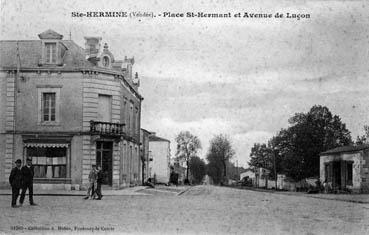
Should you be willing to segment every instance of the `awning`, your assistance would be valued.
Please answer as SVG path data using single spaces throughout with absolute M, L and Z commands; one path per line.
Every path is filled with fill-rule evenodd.
M 68 144 L 66 143 L 25 143 L 25 147 L 32 147 L 53 148 L 67 148 L 68 146 Z

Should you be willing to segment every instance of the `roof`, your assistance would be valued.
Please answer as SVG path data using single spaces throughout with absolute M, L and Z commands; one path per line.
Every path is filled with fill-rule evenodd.
M 38 35 L 40 39 L 57 39 L 61 40 L 63 37 L 64 36 L 50 29 L 47 30 Z
M 159 141 L 157 142 L 161 141 L 165 141 L 170 143 L 170 141 L 166 139 L 153 135 L 150 135 L 149 137 L 149 141 Z
M 325 155 L 341 153 L 350 152 L 355 152 L 367 149 L 369 149 L 369 144 L 363 144 L 365 145 L 353 146 L 348 146 L 338 147 L 321 153 L 320 155 Z
M 19 48 L 20 63 L 21 67 L 30 68 L 39 68 L 39 63 L 42 56 L 42 40 L 23 40 L 19 41 L 13 40 L 8 40 L 4 41 L 0 41 L 0 67 L 16 67 L 18 62 L 17 53 L 17 44 Z M 74 42 L 70 40 L 60 40 L 62 46 L 66 47 L 65 53 L 63 59 L 64 68 L 70 68 L 93 67 L 92 63 L 85 59 L 85 54 L 84 49 L 79 46 Z
M 73 71 L 78 70 L 98 70 L 98 71 L 116 75 L 124 75 L 120 69 L 109 69 L 96 67 L 93 63 L 86 59 L 86 54 L 84 49 L 71 40 L 61 40 L 63 36 L 52 30 L 48 30 L 38 35 L 42 39 L 55 39 L 60 43 L 58 48 L 61 52 L 62 59 L 61 64 L 49 65 L 45 65 L 39 66 L 42 58 L 42 40 L 0 40 L 0 70 L 11 69 L 17 68 L 20 61 L 20 69 L 28 70 L 41 69 L 52 69 L 69 70 Z M 139 99 L 143 100 L 143 97 L 138 92 L 131 80 L 127 79 L 124 74 L 125 79 L 122 80 Z M 17 56 L 19 51 L 19 57 Z
M 143 128 L 141 128 L 142 131 L 148 133 L 146 134 L 150 134 L 153 133 Z

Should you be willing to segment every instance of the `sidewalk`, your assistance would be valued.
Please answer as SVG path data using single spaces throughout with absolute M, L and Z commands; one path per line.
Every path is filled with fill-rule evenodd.
M 249 190 L 262 192 L 279 194 L 291 196 L 301 196 L 320 199 L 331 200 L 342 201 L 346 202 L 359 203 L 369 204 L 369 194 L 326 194 L 322 193 L 314 194 L 309 194 L 305 192 L 282 191 L 277 191 L 269 189 L 250 187 L 231 187 L 243 190 Z
M 102 192 L 104 196 L 130 196 L 143 195 L 143 196 L 151 194 L 149 194 L 138 192 L 140 191 L 147 188 L 146 186 L 138 186 L 134 187 L 130 187 L 122 189 L 116 190 L 108 189 L 110 190 L 104 190 L 103 188 Z M 66 190 L 34 190 L 34 195 L 37 196 L 84 196 L 86 195 L 86 191 Z M 0 195 L 11 195 L 11 189 L 0 189 Z

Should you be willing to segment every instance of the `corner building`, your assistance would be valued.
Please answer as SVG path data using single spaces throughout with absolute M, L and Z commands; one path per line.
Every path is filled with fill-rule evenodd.
M 132 75 L 133 58 L 124 58 L 124 60 L 116 60 L 106 43 L 102 46 L 102 37 L 85 37 L 84 49 L 71 40 L 63 40 L 63 36 L 52 30 L 48 30 L 38 35 L 40 40 L 0 41 L 0 186 L 8 186 L 8 178 L 14 161 L 19 158 L 24 161 L 27 157 L 31 158 L 35 167 L 35 184 L 47 188 L 72 189 L 84 189 L 88 182 L 88 176 L 92 164 L 102 165 L 105 184 L 115 189 L 131 185 L 140 184 L 142 168 L 139 153 L 141 109 L 142 98 L 138 91 L 139 83 L 138 74 Z

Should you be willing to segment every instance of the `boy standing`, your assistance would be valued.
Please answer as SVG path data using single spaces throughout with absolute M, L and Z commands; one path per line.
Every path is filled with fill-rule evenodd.
M 103 174 L 102 170 L 100 166 L 98 166 L 97 173 L 97 184 L 96 193 L 98 197 L 96 200 L 101 200 L 103 196 L 101 190 L 101 185 L 103 181 Z
M 92 165 L 92 168 L 89 174 L 89 185 L 86 197 L 83 199 L 88 199 L 90 197 L 92 198 L 93 195 L 95 190 L 96 178 L 97 178 L 96 165 Z

